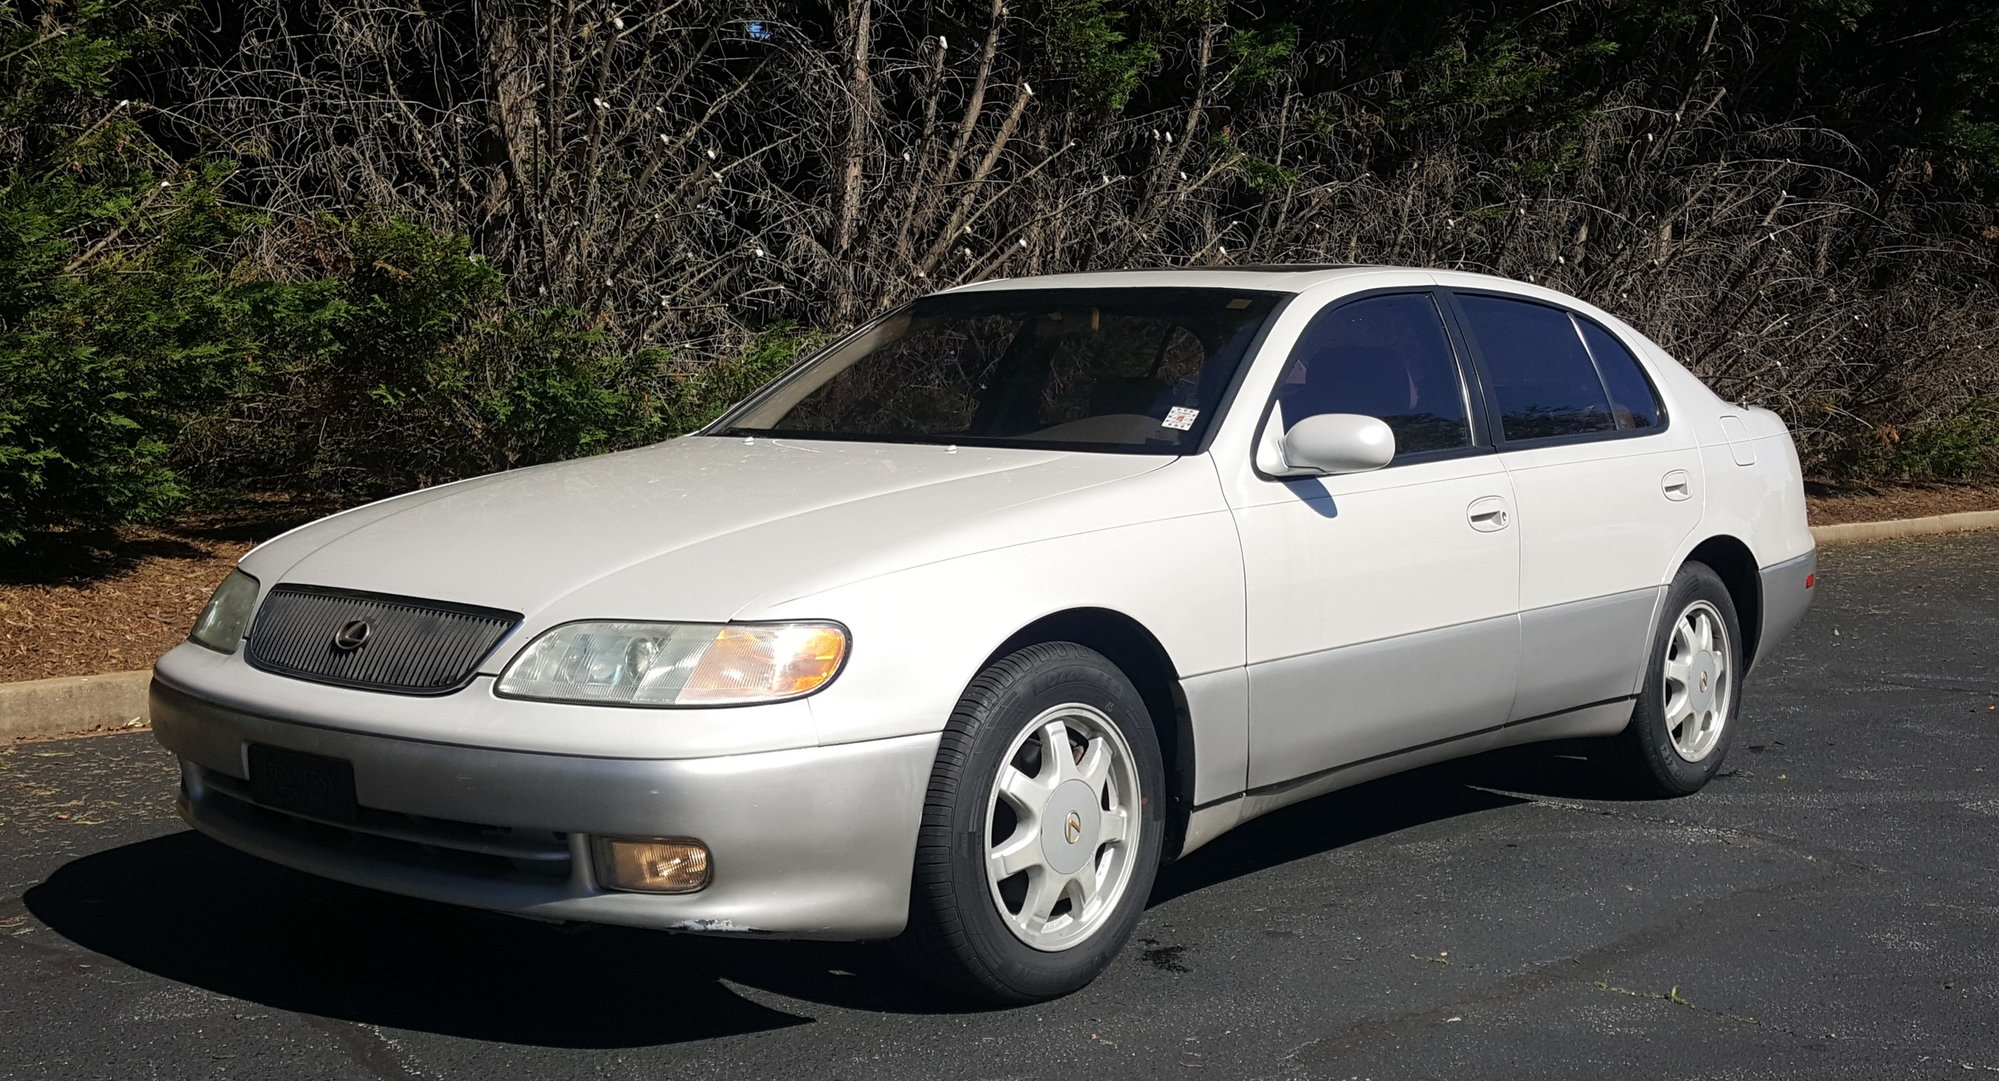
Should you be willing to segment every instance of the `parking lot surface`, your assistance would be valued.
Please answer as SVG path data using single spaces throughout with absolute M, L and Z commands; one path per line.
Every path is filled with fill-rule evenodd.
M 1536 748 L 1450 764 L 1334 794 L 1257 821 L 1165 872 L 1136 939 L 1098 983 L 1068 1000 L 996 1011 L 944 999 L 908 981 L 879 947 L 714 940 L 612 929 L 575 932 L 343 887 L 237 855 L 186 831 L 170 813 L 176 770 L 145 732 L 0 750 L 0 1078 L 845 1078 L 1972 1077 L 1999 1070 L 1999 533 L 1828 550 L 1812 618 L 1751 677 L 1731 760 L 1706 792 L 1680 801 L 1631 803 L 1610 797 L 1584 747 Z

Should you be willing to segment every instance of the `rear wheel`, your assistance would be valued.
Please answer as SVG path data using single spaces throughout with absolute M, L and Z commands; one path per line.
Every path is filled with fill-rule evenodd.
M 1738 616 L 1731 597 L 1718 575 L 1703 563 L 1683 565 L 1668 590 L 1642 690 L 1630 725 L 1617 737 L 1634 793 L 1650 797 L 1677 797 L 1698 791 L 1719 769 L 1734 735 L 1743 660 Z
M 927 797 L 914 868 L 909 927 L 898 943 L 899 951 L 921 977 L 969 995 L 1010 1004 L 1066 995 L 1092 981 L 1114 958 L 1135 928 L 1156 873 L 1161 853 L 1163 764 L 1148 711 L 1127 677 L 1103 656 L 1072 642 L 1030 646 L 995 663 L 972 682 L 945 731 Z

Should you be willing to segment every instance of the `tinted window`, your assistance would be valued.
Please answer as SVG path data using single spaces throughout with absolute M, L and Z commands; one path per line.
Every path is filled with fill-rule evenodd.
M 1622 343 L 1602 327 L 1586 319 L 1577 318 L 1576 322 L 1595 361 L 1610 396 L 1614 415 L 1619 429 L 1653 429 L 1660 425 L 1660 408 L 1654 391 L 1645 377 L 1637 359 Z
M 1511 441 L 1613 431 L 1618 427 L 1604 385 L 1567 312 L 1533 303 L 1484 296 L 1462 295 L 1459 299 L 1470 334 L 1485 365 L 1500 413 L 1503 439 Z
M 1366 298 L 1327 309 L 1313 319 L 1292 351 L 1292 363 L 1277 394 L 1286 430 L 1305 417 L 1326 413 L 1351 413 L 1379 417 L 1395 432 L 1397 454 L 1468 446 L 1471 442 L 1460 372 L 1434 300 L 1428 294 L 1398 294 Z
M 1277 303 L 1274 295 L 1210 289 L 1081 289 L 999 290 L 927 296 L 834 349 L 720 423 L 723 433 L 799 438 L 1097 449 L 1169 454 L 1190 452 L 1210 422 L 1249 344 Z

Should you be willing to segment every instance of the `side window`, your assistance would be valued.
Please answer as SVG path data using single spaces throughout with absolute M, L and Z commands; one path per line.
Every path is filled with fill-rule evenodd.
M 1499 409 L 1503 439 L 1513 441 L 1613 431 L 1618 427 L 1604 383 L 1567 312 L 1533 303 L 1488 296 L 1459 295 L 1467 332 L 1477 347 L 1491 382 L 1490 391 Z
M 1637 359 L 1616 337 L 1592 321 L 1578 317 L 1576 322 L 1609 392 L 1614 415 L 1620 430 L 1658 428 L 1662 422 L 1660 404 Z
M 1434 299 L 1426 293 L 1382 295 L 1340 304 L 1320 312 L 1300 336 L 1277 394 L 1285 429 L 1306 417 L 1326 413 L 1355 413 L 1382 418 L 1395 433 L 1398 454 L 1470 446 L 1471 440 L 1461 375 Z

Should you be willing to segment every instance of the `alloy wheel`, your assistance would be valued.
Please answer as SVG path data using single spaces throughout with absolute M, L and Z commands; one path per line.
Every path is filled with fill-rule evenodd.
M 1131 749 L 1115 724 L 1100 710 L 1084 703 L 1065 703 L 1043 711 L 1016 736 L 991 787 L 987 811 L 985 874 L 998 913 L 1016 938 L 1034 949 L 1052 952 L 1076 947 L 1103 926 L 1128 887 L 1143 820 L 1139 786 Z
M 1729 714 L 1733 685 L 1727 624 L 1715 606 L 1704 599 L 1690 604 L 1673 624 L 1663 664 L 1666 725 L 1675 751 L 1689 762 L 1702 760 L 1718 742 Z

